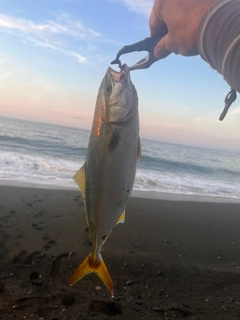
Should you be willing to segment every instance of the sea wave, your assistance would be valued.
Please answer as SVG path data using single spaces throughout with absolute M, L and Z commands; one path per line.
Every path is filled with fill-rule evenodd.
M 188 163 L 180 161 L 167 160 L 165 159 L 147 156 L 143 155 L 139 164 L 139 167 L 142 168 L 147 169 L 151 168 L 151 170 L 162 171 L 171 170 L 169 171 L 179 172 L 179 171 L 184 173 L 185 172 L 187 173 L 192 172 L 202 174 L 200 173 L 211 174 L 213 171 L 213 169 L 203 165 L 197 165 L 192 163 Z
M 40 186 L 46 185 L 61 188 L 75 187 L 72 177 L 85 161 L 89 136 L 89 131 L 46 124 L 42 124 L 13 119 L 0 118 L 0 181 L 15 181 Z M 138 163 L 134 189 L 138 190 L 184 194 L 193 194 L 209 196 L 240 198 L 240 154 L 227 152 L 188 147 L 146 140 L 142 140 L 142 160 Z

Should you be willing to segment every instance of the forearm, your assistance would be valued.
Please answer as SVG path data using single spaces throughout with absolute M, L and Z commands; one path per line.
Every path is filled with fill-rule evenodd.
M 223 75 L 225 79 L 230 85 L 234 89 L 240 92 L 240 0 L 226 0 L 214 6 L 204 17 L 200 24 L 198 36 L 198 49 L 201 57 L 211 65 L 215 69 Z

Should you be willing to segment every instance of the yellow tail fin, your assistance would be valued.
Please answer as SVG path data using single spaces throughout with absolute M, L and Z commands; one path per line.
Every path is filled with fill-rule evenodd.
M 70 285 L 72 285 L 81 279 L 88 274 L 93 272 L 97 274 L 106 286 L 110 291 L 113 296 L 113 284 L 111 278 L 109 274 L 106 266 L 101 256 L 101 253 L 99 256 L 99 261 L 98 263 L 94 262 L 92 252 L 83 262 L 74 273 L 71 278 L 70 281 Z

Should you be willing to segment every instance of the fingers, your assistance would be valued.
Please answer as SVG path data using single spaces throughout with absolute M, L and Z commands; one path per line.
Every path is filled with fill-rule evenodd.
M 149 20 L 150 36 L 152 37 L 160 33 L 167 28 L 166 25 L 162 19 L 162 18 L 159 11 L 160 5 L 159 6 L 159 1 L 156 0 L 154 3 L 150 16 Z
M 168 29 L 166 23 L 162 20 L 160 12 L 161 12 L 161 1 L 159 0 L 155 0 L 153 8 L 150 17 L 149 22 L 150 32 L 150 36 L 152 37 L 160 34 L 167 33 Z M 155 57 L 158 59 L 162 59 L 168 56 L 171 52 L 167 49 L 166 44 L 166 36 L 161 39 L 155 48 L 154 53 Z
M 165 23 L 161 20 L 157 18 L 156 17 L 155 15 L 151 15 L 149 22 L 150 32 L 150 36 L 152 37 L 158 34 L 161 34 L 163 31 L 167 30 L 167 27 Z
M 154 54 L 157 59 L 162 59 L 166 57 L 171 54 L 171 50 L 170 52 L 167 48 L 167 47 L 166 43 L 167 45 L 168 34 L 165 36 L 159 41 L 154 50 Z

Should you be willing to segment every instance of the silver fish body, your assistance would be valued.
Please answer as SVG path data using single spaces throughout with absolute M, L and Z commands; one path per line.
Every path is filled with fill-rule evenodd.
M 137 92 L 131 81 L 128 67 L 125 65 L 119 73 L 109 68 L 100 86 L 96 104 L 95 111 L 85 164 L 76 174 L 74 178 L 81 189 L 84 201 L 86 217 L 89 229 L 90 236 L 92 243 L 92 252 L 84 261 L 72 276 L 69 284 L 72 284 L 79 280 L 87 274 L 93 272 L 97 273 L 112 293 L 113 287 L 111 278 L 103 261 L 100 253 L 102 246 L 118 222 L 124 222 L 125 212 L 125 205 L 130 196 L 133 186 L 135 177 L 137 160 L 140 156 L 139 127 L 138 102 Z

